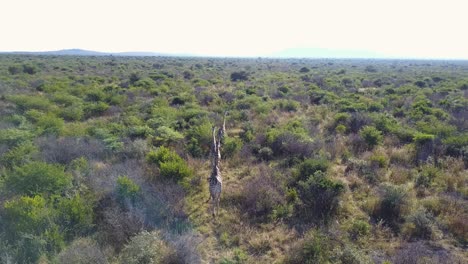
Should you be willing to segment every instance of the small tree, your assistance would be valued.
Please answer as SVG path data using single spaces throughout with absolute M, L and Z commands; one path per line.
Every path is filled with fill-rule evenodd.
M 230 77 L 232 82 L 241 81 L 245 81 L 249 79 L 249 73 L 248 73 L 245 71 L 241 71 L 237 72 L 233 72 Z
M 19 167 L 15 167 L 13 171 L 7 174 L 5 178 L 5 184 L 8 190 L 13 190 L 20 194 L 32 195 L 39 194 L 56 194 L 61 192 L 71 185 L 71 175 L 65 172 L 63 166 L 49 164 L 41 162 L 33 162 Z
M 118 201 L 122 204 L 120 205 L 124 205 L 126 201 L 130 201 L 133 204 L 135 204 L 139 197 L 140 193 L 140 186 L 135 183 L 127 176 L 119 176 L 117 182 L 117 195 Z
M 338 204 L 341 196 L 345 191 L 343 183 L 332 180 L 327 177 L 326 174 L 321 171 L 317 171 L 314 175 L 312 175 L 305 181 L 300 181 L 298 189 L 299 193 L 299 197 L 301 201 L 298 206 L 298 210 L 302 217 L 327 222 L 336 214 L 338 208 Z
M 171 150 L 163 146 L 154 151 L 149 152 L 147 156 L 147 161 L 155 164 L 159 167 L 160 175 L 164 178 L 168 179 L 172 179 L 176 181 L 179 181 L 191 175 L 191 171 L 187 164 L 178 154 Z
M 371 149 L 378 145 L 382 143 L 383 139 L 383 136 L 381 131 L 372 126 L 366 126 L 361 129 L 359 133 L 360 135 L 365 141 L 368 147 Z

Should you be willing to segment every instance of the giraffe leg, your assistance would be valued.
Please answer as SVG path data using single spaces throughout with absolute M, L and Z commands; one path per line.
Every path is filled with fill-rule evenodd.
M 219 208 L 220 198 L 219 196 L 216 200 L 216 215 L 219 215 Z
M 212 201 L 212 215 L 214 219 L 216 217 L 215 213 L 216 203 L 216 199 L 213 198 Z

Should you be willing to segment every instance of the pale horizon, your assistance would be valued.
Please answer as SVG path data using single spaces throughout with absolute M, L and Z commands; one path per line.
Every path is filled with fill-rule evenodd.
M 369 0 L 347 1 L 249 1 L 245 0 L 233 1 L 206 0 L 196 1 L 148 1 L 144 0 L 124 1 L 71 1 L 47 0 L 42 1 L 16 0 L 1 3 L 0 29 L 1 33 L 0 51 L 45 51 L 69 49 L 79 49 L 106 52 L 153 52 L 171 54 L 187 54 L 200 56 L 229 57 L 268 57 L 285 51 L 304 52 L 308 50 L 328 51 L 352 57 L 356 54 L 369 54 L 368 58 L 463 59 L 468 59 L 468 36 L 464 35 L 465 28 L 464 13 L 466 5 L 463 0 L 431 1 L 373 1 Z

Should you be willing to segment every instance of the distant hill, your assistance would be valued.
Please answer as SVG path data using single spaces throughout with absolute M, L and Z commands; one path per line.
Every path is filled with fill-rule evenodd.
M 118 52 L 114 53 L 106 52 L 101 52 L 88 50 L 78 49 L 63 49 L 65 50 L 49 51 L 40 51 L 36 52 L 26 51 L 2 52 L 0 53 L 7 54 L 18 54 L 41 55 L 52 55 L 59 56 L 63 55 L 72 56 L 194 56 L 189 54 L 174 54 L 150 52 Z
M 386 57 L 381 54 L 369 51 L 361 50 L 347 50 L 335 49 L 313 48 L 290 48 L 269 55 L 268 57 L 277 58 L 367 58 L 372 59 L 377 58 L 381 58 Z

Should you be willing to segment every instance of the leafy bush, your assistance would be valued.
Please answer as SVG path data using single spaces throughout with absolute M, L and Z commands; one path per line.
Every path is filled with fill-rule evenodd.
M 374 217 L 384 220 L 386 224 L 390 225 L 392 228 L 397 229 L 398 225 L 403 219 L 404 216 L 407 212 L 410 204 L 410 200 L 408 192 L 403 187 L 391 185 L 385 185 L 383 188 L 383 194 L 380 199 L 379 204 L 374 213 Z
M 105 255 L 100 249 L 100 245 L 91 239 L 89 238 L 80 238 L 72 242 L 65 250 L 64 250 L 59 254 L 57 258 L 59 263 L 80 264 L 107 264 L 108 262 Z
M 222 155 L 224 158 L 228 158 L 233 157 L 236 153 L 240 151 L 243 145 L 243 141 L 238 138 L 229 137 L 225 137 L 224 140 L 224 142 L 221 149 L 223 153 Z
M 298 120 L 292 122 L 287 126 L 283 129 L 270 129 L 266 134 L 266 139 L 267 147 L 271 148 L 273 152 L 276 157 L 287 156 L 290 158 L 298 157 L 296 158 L 304 158 L 310 156 L 313 152 L 313 144 L 304 128 L 300 124 Z
M 378 145 L 382 143 L 383 139 L 382 132 L 376 129 L 375 127 L 371 126 L 364 126 L 359 132 L 360 135 L 364 140 L 369 148 L 371 149 Z
M 139 197 L 140 193 L 140 186 L 135 183 L 127 176 L 119 176 L 117 180 L 117 195 L 118 201 L 122 204 L 120 205 L 124 205 L 126 201 L 130 201 L 133 205 L 136 203 Z
M 156 135 L 153 141 L 160 145 L 161 144 L 169 144 L 174 143 L 182 139 L 183 139 L 183 135 L 180 133 L 176 131 L 171 128 L 164 126 L 160 126 L 156 131 Z M 148 135 L 149 133 L 145 131 L 145 134 L 142 136 Z
M 17 199 L 5 202 L 4 206 L 4 222 L 7 228 L 6 230 L 11 240 L 22 233 L 39 235 L 49 228 L 50 223 L 50 219 L 49 219 L 51 211 L 46 206 L 46 200 L 41 196 L 37 195 L 32 197 L 24 196 Z
M 9 146 L 14 146 L 26 141 L 27 141 L 33 138 L 33 135 L 30 131 L 12 128 L 8 129 L 0 129 L 0 144 L 5 144 Z
M 328 236 L 322 232 L 315 229 L 311 229 L 305 236 L 295 247 L 290 253 L 285 262 L 285 263 L 290 264 L 306 264 L 325 263 L 329 263 L 331 258 L 332 244 Z
M 270 170 L 262 167 L 259 174 L 248 180 L 244 184 L 242 188 L 241 195 L 243 195 L 242 204 L 243 210 L 256 220 L 264 221 L 273 215 L 274 210 L 276 210 L 282 207 L 286 206 L 286 200 L 285 193 L 281 186 L 282 185 L 278 178 L 275 177 Z
M 68 238 L 71 238 L 78 235 L 84 235 L 88 233 L 93 226 L 94 217 L 92 200 L 89 199 L 89 197 L 83 198 L 78 194 L 71 198 L 63 198 L 59 199 L 57 206 L 58 215 L 59 223 L 66 231 Z
M 229 259 L 230 258 L 223 258 L 220 263 L 221 264 L 240 264 L 247 263 L 248 257 L 245 251 L 244 251 L 241 249 L 237 248 L 233 250 L 233 257 Z
M 245 81 L 249 79 L 249 73 L 248 73 L 245 71 L 238 71 L 240 72 L 235 72 L 231 73 L 230 77 L 232 82 L 241 81 Z
M 322 158 L 317 158 L 319 159 L 307 159 L 298 165 L 298 167 L 295 173 L 295 179 L 298 181 L 302 180 L 306 180 L 311 176 L 315 175 L 316 172 L 326 172 L 330 166 L 328 161 L 326 159 Z
M 434 219 L 429 213 L 422 209 L 416 211 L 407 217 L 404 225 L 403 226 L 402 231 L 403 235 L 409 238 L 413 238 L 430 239 L 434 232 Z
M 71 185 L 71 175 L 65 172 L 63 166 L 56 165 L 39 162 L 32 162 L 19 167 L 15 167 L 12 172 L 7 173 L 5 177 L 5 184 L 8 189 L 20 194 L 32 195 L 39 194 L 56 194 L 62 192 Z
M 32 159 L 32 155 L 33 155 L 38 152 L 38 151 L 37 147 L 30 142 L 26 141 L 11 149 L 0 157 L 0 162 L 4 166 L 10 168 L 10 169 L 16 166 L 19 166 L 31 161 Z
M 383 168 L 387 167 L 389 162 L 387 157 L 383 154 L 379 153 L 374 153 L 370 158 L 371 165 L 376 167 Z
M 36 124 L 40 132 L 40 134 L 49 134 L 60 135 L 63 130 L 64 126 L 64 120 L 60 118 L 50 114 L 40 116 Z
M 150 264 L 177 263 L 174 258 L 175 258 L 173 250 L 163 241 L 159 232 L 155 231 L 151 232 L 144 231 L 132 238 L 122 251 L 119 256 L 118 263 L 127 264 Z
M 23 72 L 31 75 L 36 73 L 38 72 L 38 68 L 34 65 L 28 64 L 24 64 L 22 65 L 23 69 Z
M 191 171 L 186 162 L 176 153 L 165 147 L 159 147 L 156 151 L 152 151 L 147 154 L 147 161 L 155 164 L 159 167 L 160 171 L 160 175 L 164 178 L 179 181 L 191 175 Z
M 327 222 L 338 212 L 338 207 L 341 196 L 345 191 L 344 184 L 330 179 L 322 171 L 318 171 L 311 175 L 310 175 L 306 181 L 300 181 L 298 184 L 298 189 L 299 197 L 301 202 L 296 206 L 299 216 L 304 219 L 317 220 Z
M 353 240 L 354 238 L 354 240 L 367 235 L 371 232 L 370 231 L 371 227 L 369 223 L 365 221 L 361 220 L 356 220 L 355 222 L 354 220 L 349 230 L 350 235 Z
M 9 100 L 16 104 L 19 109 L 20 110 L 24 112 L 28 110 L 34 109 L 44 111 L 48 111 L 51 107 L 52 105 L 50 101 L 46 98 L 42 96 L 17 95 L 12 96 L 8 97 Z
M 418 176 L 416 179 L 416 185 L 417 187 L 421 187 L 430 188 L 433 183 L 435 178 L 440 174 L 440 170 L 434 166 L 429 164 L 422 166 Z

